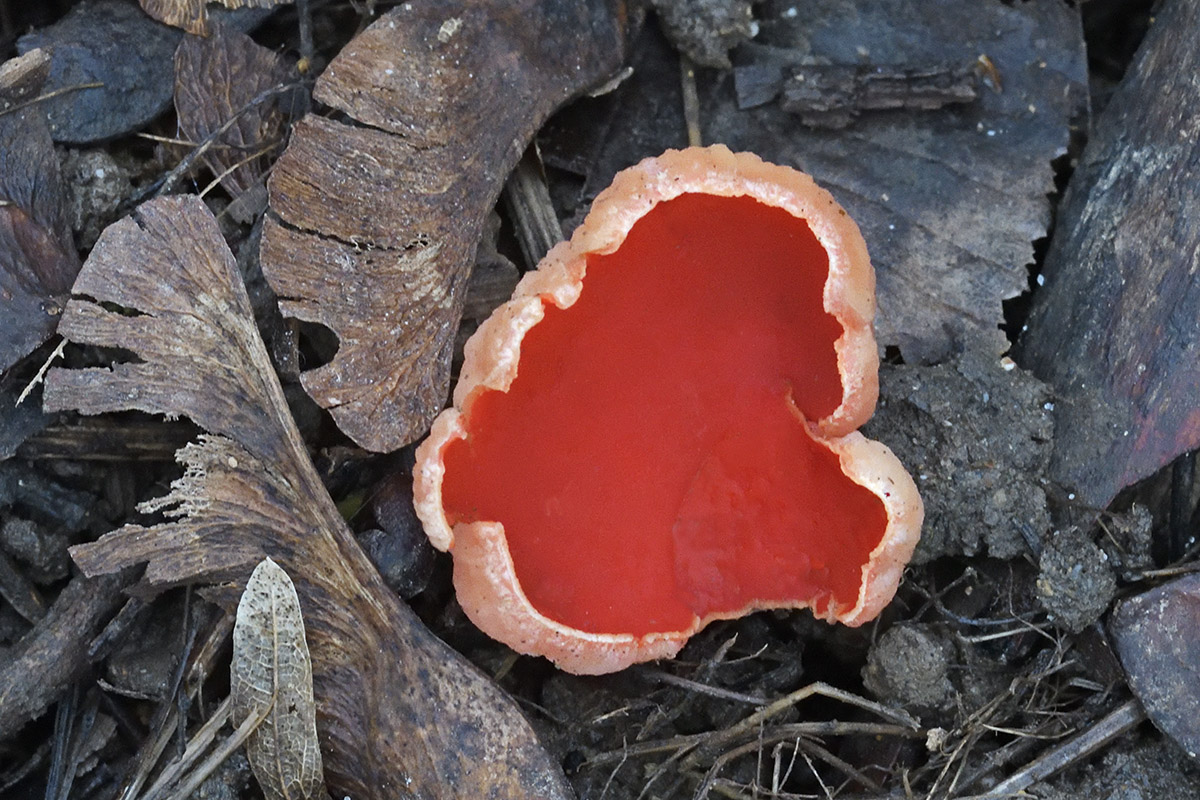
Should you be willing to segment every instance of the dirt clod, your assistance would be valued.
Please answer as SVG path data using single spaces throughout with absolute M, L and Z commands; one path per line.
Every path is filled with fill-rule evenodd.
M 930 367 L 884 365 L 880 370 L 881 398 L 875 417 L 863 430 L 864 435 L 888 444 L 915 477 L 925 505 L 925 525 L 913 561 L 920 564 L 941 556 L 988 554 L 1000 558 L 1012 558 L 1027 551 L 1026 535 L 1041 537 L 1051 527 L 1042 478 L 1049 459 L 1052 433 L 1051 404 L 1046 386 L 1010 362 L 966 354 L 954 362 Z
M 132 194 L 132 186 L 129 170 L 119 164 L 106 149 L 75 149 L 67 151 L 62 160 L 62 172 L 67 189 L 67 215 L 75 235 L 76 246 L 83 250 L 91 250 L 104 227 L 116 220 L 118 205 Z
M 1039 562 L 1040 572 L 1037 582 L 1037 593 L 1040 602 L 1058 626 L 1077 633 L 1096 621 L 1109 606 L 1116 592 L 1116 581 L 1105 553 L 1082 532 L 1072 527 L 1047 536 Z
M 953 646 L 929 626 L 917 624 L 899 624 L 888 630 L 872 647 L 863 671 L 864 686 L 880 700 L 895 705 L 928 709 L 946 709 L 954 703 L 955 691 L 948 674 L 949 666 L 955 659 Z

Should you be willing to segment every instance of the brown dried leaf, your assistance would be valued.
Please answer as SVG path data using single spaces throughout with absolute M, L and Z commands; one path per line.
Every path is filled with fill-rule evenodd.
M 187 471 L 166 496 L 143 505 L 145 512 L 163 511 L 170 520 L 150 527 L 130 525 L 71 552 L 85 572 L 94 574 L 148 561 L 143 584 L 150 589 L 214 577 L 246 578 L 251 566 L 269 554 L 294 578 L 306 621 L 327 779 L 337 795 L 366 799 L 396 797 L 394 787 L 404 785 L 417 798 L 566 798 L 565 781 L 510 698 L 438 639 L 389 591 L 353 539 L 310 462 L 253 321 L 250 304 L 235 263 L 210 212 L 197 197 L 181 196 L 154 199 L 104 232 L 80 274 L 59 330 L 72 341 L 130 349 L 139 360 L 98 369 L 50 371 L 44 396 L 47 407 L 95 413 L 130 408 L 191 418 L 211 433 L 177 453 Z
M 449 364 L 471 263 L 487 216 L 507 176 L 544 118 L 567 98 L 599 82 L 620 65 L 624 50 L 621 1 L 520 0 L 505 4 L 450 2 L 403 5 L 383 16 L 342 50 L 318 81 L 314 97 L 349 116 L 357 126 L 311 115 L 298 125 L 269 182 L 271 207 L 277 216 L 263 228 L 262 265 L 286 315 L 327 326 L 337 334 L 341 345 L 333 361 L 301 376 L 305 389 L 353 440 L 373 451 L 393 450 L 420 437 L 448 395 Z
M 266 8 L 290 2 L 292 0 L 139 0 L 141 6 L 148 15 L 159 21 L 185 30 L 189 33 L 197 35 L 207 35 L 209 31 L 206 6 L 208 2 L 216 2 L 228 9 L 251 8 Z
M 995 353 L 1005 350 L 1002 301 L 1026 291 L 1034 240 L 1046 235 L 1054 174 L 1051 161 L 1065 152 L 1072 120 L 1086 103 L 1086 62 L 1078 12 L 1064 3 L 962 3 L 951 0 L 811 0 L 800 6 L 790 0 L 776 0 L 755 5 L 761 33 L 741 55 L 750 67 L 783 75 L 788 67 L 813 59 L 835 64 L 876 64 L 919 67 L 942 63 L 965 66 L 986 53 L 1002 76 L 1003 92 L 983 87 L 977 102 L 929 111 L 867 111 L 844 131 L 808 129 L 775 102 L 747 110 L 738 107 L 735 80 L 729 73 L 698 74 L 704 142 L 720 142 L 808 172 L 837 198 L 862 229 L 877 273 L 879 309 L 875 325 L 880 344 L 898 345 L 908 363 L 934 363 L 972 346 Z M 608 184 L 615 172 L 643 158 L 686 143 L 675 54 L 649 56 L 609 98 L 577 117 L 578 125 L 558 126 L 560 143 L 542 149 L 548 163 L 578 168 L 580 151 L 590 146 L 600 156 L 587 175 L 587 197 Z M 596 142 L 590 131 L 603 132 L 603 141 Z
M 1200 628 L 1200 576 L 1192 573 L 1122 602 L 1114 613 L 1109 627 L 1120 659 L 1128 675 L 1130 686 L 1155 725 L 1177 742 L 1195 759 L 1200 751 L 1200 640 L 1196 633 Z
M 245 719 L 257 716 L 269 707 L 263 722 L 251 733 L 246 743 L 247 756 L 264 795 L 270 800 L 306 800 L 324 795 L 321 759 L 317 735 L 312 670 L 299 600 L 291 578 L 269 557 L 260 562 L 248 581 L 238 607 L 233 636 L 233 653 L 231 671 L 231 693 L 235 726 Z
M 215 140 L 215 146 L 206 151 L 203 160 L 232 197 L 236 198 L 260 182 L 271 152 L 275 150 L 273 142 L 281 137 L 285 119 L 275 102 L 265 102 L 249 106 L 260 94 L 285 83 L 292 77 L 292 71 L 281 56 L 257 44 L 247 35 L 223 25 L 215 25 L 210 37 L 185 36 L 175 53 L 175 104 L 181 133 L 193 142 L 202 142 L 236 116 L 236 122 Z
M 31 108 L 22 111 L 0 115 L 0 308 L 4 309 L 0 333 L 0 371 L 4 370 L 38 346 L 54 332 L 68 290 L 80 267 L 64 205 L 64 184 L 46 120 L 39 110 Z

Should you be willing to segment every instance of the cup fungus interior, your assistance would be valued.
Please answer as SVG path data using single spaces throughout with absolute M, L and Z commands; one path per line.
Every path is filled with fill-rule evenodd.
M 503 524 L 517 579 L 533 607 L 552 620 L 586 632 L 640 634 L 689 629 L 697 619 L 736 615 L 749 607 L 855 604 L 864 565 L 884 534 L 888 518 L 880 499 L 842 474 L 837 454 L 810 434 L 806 421 L 833 413 L 843 396 L 834 345 L 843 328 L 822 306 L 829 257 L 805 221 L 752 198 L 688 194 L 659 203 L 635 224 L 614 253 L 588 256 L 582 292 L 575 304 L 561 310 L 548 303 L 544 318 L 523 337 L 518 374 L 507 392 L 487 390 L 471 397 L 464 409 L 466 436 L 446 445 L 442 501 L 450 523 L 493 520 Z

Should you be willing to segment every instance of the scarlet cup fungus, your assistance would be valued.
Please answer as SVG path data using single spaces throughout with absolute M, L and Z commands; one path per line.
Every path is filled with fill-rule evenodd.
M 523 653 L 544 655 L 569 672 L 612 672 L 636 662 L 674 655 L 691 635 L 711 621 L 767 608 L 809 608 L 821 619 L 858 625 L 874 617 L 892 597 L 919 535 L 923 508 L 914 483 L 890 450 L 855 431 L 874 412 L 878 359 L 873 333 L 874 276 L 862 237 L 844 210 L 805 174 L 717 146 L 668 152 L 618 174 L 569 241 L 556 247 L 470 339 L 451 407 L 441 414 L 417 454 L 415 505 L 433 545 L 453 552 L 456 593 L 467 615 L 485 632 Z

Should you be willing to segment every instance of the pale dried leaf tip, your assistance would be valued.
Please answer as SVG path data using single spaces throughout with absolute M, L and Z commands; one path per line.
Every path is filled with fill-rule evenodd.
M 249 736 L 246 744 L 247 756 L 267 800 L 300 800 L 324 796 L 322 765 L 317 736 L 311 665 L 298 596 L 290 578 L 280 566 L 267 557 L 254 569 L 239 604 L 233 638 L 231 685 L 235 722 L 260 713 L 265 706 L 271 707 L 260 726 Z

